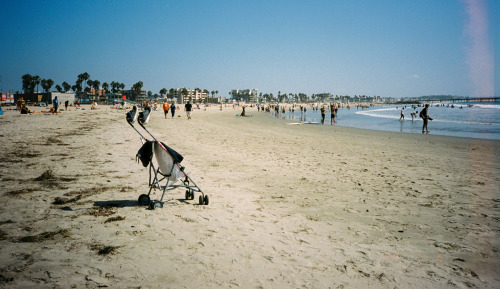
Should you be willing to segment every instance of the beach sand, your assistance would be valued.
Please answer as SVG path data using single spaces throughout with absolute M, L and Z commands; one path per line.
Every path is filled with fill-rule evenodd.
M 57 115 L 24 115 L 8 110 L 0 118 L 1 173 L 0 206 L 0 287 L 7 288 L 424 288 L 500 288 L 499 222 L 500 141 L 435 136 L 429 135 L 395 133 L 316 125 L 289 125 L 249 107 L 246 112 L 254 117 L 236 117 L 240 110 L 211 108 L 193 111 L 193 119 L 188 121 L 183 111 L 176 111 L 181 117 L 164 119 L 161 111 L 153 112 L 148 128 L 156 137 L 183 155 L 185 169 L 210 198 L 210 205 L 198 206 L 198 194 L 193 201 L 184 200 L 184 190 L 168 192 L 164 208 L 149 210 L 137 204 L 138 195 L 148 192 L 148 169 L 137 163 L 135 156 L 141 145 L 140 136 L 125 122 L 125 111 L 101 106 L 100 110 L 69 110 Z M 162 195 L 157 190 L 151 197 L 158 198 Z

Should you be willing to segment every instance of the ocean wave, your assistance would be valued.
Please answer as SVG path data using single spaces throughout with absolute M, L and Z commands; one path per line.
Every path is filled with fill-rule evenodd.
M 379 118 L 392 119 L 400 120 L 400 115 L 391 115 L 381 114 L 379 113 L 383 111 L 394 110 L 394 108 L 388 108 L 383 109 L 379 109 L 367 111 L 360 111 L 356 112 L 356 114 Z M 434 118 L 432 122 L 453 123 L 458 124 L 477 125 L 500 126 L 500 123 L 486 122 L 474 121 L 452 120 Z M 412 120 L 410 115 L 410 117 L 406 116 L 406 121 L 422 121 L 421 117 L 417 117 L 413 119 Z
M 490 104 L 474 104 L 473 107 L 488 109 L 500 109 L 500 105 Z

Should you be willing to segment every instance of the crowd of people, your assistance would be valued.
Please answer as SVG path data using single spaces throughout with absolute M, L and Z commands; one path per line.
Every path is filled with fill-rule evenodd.
M 336 125 L 339 108 L 351 109 L 349 104 L 330 103 L 326 104 L 315 103 L 311 104 L 294 104 L 262 104 L 248 105 L 251 107 L 256 107 L 259 112 L 266 112 L 275 117 L 284 118 L 287 112 L 292 115 L 295 115 L 295 111 L 300 111 L 300 120 L 305 122 L 308 109 L 316 112 L 320 112 L 321 118 L 320 123 L 324 125 L 327 120 L 327 112 L 329 112 L 331 125 Z M 417 114 L 423 121 L 422 133 L 429 133 L 428 125 L 428 121 L 433 119 L 428 114 L 429 104 L 426 104 L 419 113 L 416 106 L 412 106 L 415 110 L 410 113 L 412 120 L 417 119 Z M 180 105 L 176 105 L 174 101 L 164 101 L 162 105 L 165 120 L 171 113 L 171 118 L 174 119 L 176 115 L 176 111 L 180 109 Z M 16 101 L 17 105 L 16 109 L 23 114 L 29 114 L 33 113 L 28 108 L 23 98 L 21 97 Z M 52 102 L 52 106 L 49 111 L 43 112 L 54 114 L 59 113 L 59 101 L 56 95 Z M 188 100 L 184 107 L 188 121 L 192 118 L 193 104 Z M 160 104 L 157 102 L 151 104 L 146 101 L 138 105 L 140 108 L 149 107 L 154 111 L 158 110 Z M 407 106 L 401 108 L 399 121 L 404 121 L 405 117 L 404 113 Z M 355 106 L 357 110 L 371 107 L 368 105 L 359 104 Z M 94 101 L 91 105 L 91 110 L 98 110 L 98 104 Z M 242 109 L 241 116 L 246 116 L 245 109 L 247 105 L 242 105 Z M 68 110 L 69 101 L 65 100 L 65 110 Z M 233 109 L 240 105 L 239 103 L 232 103 Z M 79 107 L 79 101 L 74 103 L 74 107 Z M 195 107 L 200 110 L 200 105 L 198 102 Z M 220 104 L 220 110 L 222 111 L 222 104 Z

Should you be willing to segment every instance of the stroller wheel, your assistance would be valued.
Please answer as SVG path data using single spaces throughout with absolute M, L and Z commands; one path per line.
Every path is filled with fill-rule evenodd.
M 191 191 L 191 198 L 189 199 L 193 200 L 194 198 L 194 191 Z
M 204 199 L 202 195 L 200 195 L 199 198 L 199 205 L 203 205 L 204 203 Z
M 149 205 L 149 209 L 152 210 L 156 209 L 157 208 L 163 208 L 163 203 L 159 201 L 151 201 Z
M 150 198 L 149 196 L 145 194 L 141 194 L 138 199 L 138 203 L 141 205 L 146 205 L 150 204 Z
M 187 200 L 191 199 L 191 195 L 189 190 L 186 190 L 185 195 L 185 199 Z
M 209 203 L 209 199 L 208 195 L 205 195 L 204 198 L 204 205 L 208 205 Z

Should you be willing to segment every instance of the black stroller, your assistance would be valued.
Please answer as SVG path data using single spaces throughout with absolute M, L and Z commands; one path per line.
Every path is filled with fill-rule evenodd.
M 163 200 L 166 192 L 178 188 L 186 188 L 185 200 L 194 200 L 194 192 L 200 192 L 199 201 L 199 205 L 208 205 L 209 201 L 208 195 L 204 194 L 203 192 L 195 183 L 184 170 L 185 168 L 180 164 L 184 157 L 163 143 L 159 141 L 145 128 L 145 124 L 149 122 L 151 107 L 145 107 L 143 112 L 139 112 L 136 105 L 133 109 L 126 114 L 127 121 L 141 137 L 142 146 L 135 157 L 141 161 L 145 168 L 149 165 L 149 190 L 148 194 L 141 194 L 138 199 L 139 204 L 147 206 L 151 209 L 162 208 L 164 203 Z M 136 119 L 139 124 L 153 139 L 152 141 L 145 138 L 137 129 L 134 125 Z M 162 195 L 160 200 L 151 200 L 150 195 L 153 189 L 158 189 L 162 191 Z M 160 184 L 164 181 L 164 185 Z

